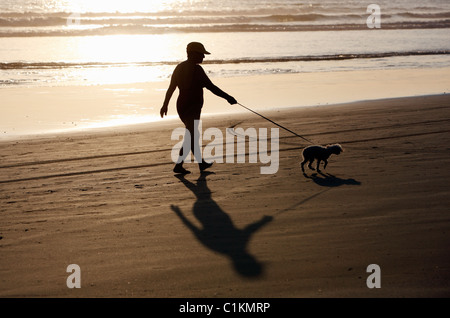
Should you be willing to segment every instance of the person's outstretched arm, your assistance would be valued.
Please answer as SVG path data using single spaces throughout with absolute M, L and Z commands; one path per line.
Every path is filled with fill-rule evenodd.
M 222 90 L 211 82 L 210 81 L 207 87 L 206 85 L 206 88 L 216 95 L 225 99 L 232 105 L 237 103 L 236 99 Z
M 225 99 L 232 105 L 237 103 L 236 99 L 222 90 L 211 82 L 211 81 L 206 74 L 203 69 L 201 69 L 203 73 L 205 86 L 206 88 L 216 95 Z

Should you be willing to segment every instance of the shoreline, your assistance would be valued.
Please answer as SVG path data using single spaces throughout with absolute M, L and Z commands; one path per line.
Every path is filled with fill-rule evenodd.
M 110 126 L 91 128 L 85 128 L 77 130 L 46 132 L 34 134 L 28 134 L 20 136 L 11 136 L 0 140 L 0 144 L 8 144 L 20 142 L 52 140 L 62 138 L 77 138 L 85 136 L 104 136 L 139 133 L 155 129 L 171 129 L 182 128 L 183 124 L 175 115 L 170 118 L 164 118 L 163 120 L 141 123 L 124 124 L 115 126 Z M 444 94 L 436 94 L 412 96 L 388 97 L 375 99 L 359 100 L 323 105 L 301 106 L 289 106 L 277 108 L 258 109 L 262 116 L 269 118 L 282 117 L 281 112 L 287 115 L 300 113 L 304 111 L 317 109 L 337 111 L 341 108 L 359 108 L 366 103 L 382 103 L 415 101 L 418 98 L 447 98 L 450 94 L 446 93 Z M 225 113 L 208 113 L 202 114 L 202 121 L 209 126 L 213 123 L 219 126 L 227 122 L 234 122 L 237 117 L 241 118 L 243 122 L 248 121 L 260 120 L 270 128 L 278 128 L 277 125 L 271 123 L 243 108 L 235 112 Z M 286 133 L 292 137 L 293 135 L 279 127 L 282 132 Z
M 1 130 L 0 141 L 29 138 L 35 133 L 53 135 L 59 132 L 72 132 L 94 129 L 119 129 L 123 126 L 139 123 L 146 125 L 160 124 L 159 110 L 169 81 L 108 85 L 1 88 L 4 115 L 0 121 Z M 214 83 L 235 97 L 242 104 L 256 111 L 267 111 L 303 107 L 312 107 L 333 104 L 390 98 L 444 94 L 450 92 L 450 67 L 436 69 L 412 69 L 378 70 L 319 73 L 278 74 L 221 78 L 212 78 Z M 236 105 L 231 106 L 205 89 L 205 104 L 203 112 L 204 116 L 223 114 L 231 109 L 230 114 L 239 114 L 249 112 Z M 171 100 L 167 119 L 177 119 L 175 107 L 177 91 Z

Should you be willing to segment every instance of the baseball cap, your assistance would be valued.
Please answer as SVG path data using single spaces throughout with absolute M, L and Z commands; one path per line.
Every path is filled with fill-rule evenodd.
M 190 51 L 197 52 L 205 54 L 211 54 L 210 52 L 206 51 L 205 47 L 201 43 L 197 42 L 192 42 L 187 45 L 187 52 L 192 52 Z

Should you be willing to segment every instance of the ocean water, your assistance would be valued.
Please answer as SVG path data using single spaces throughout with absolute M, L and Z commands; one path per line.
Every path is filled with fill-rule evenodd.
M 324 0 L 299 1 L 295 0 L 225 0 L 125 0 L 0 0 L 0 88 L 19 86 L 87 85 L 160 81 L 167 80 L 176 64 L 185 59 L 185 45 L 191 41 L 201 41 L 211 53 L 204 61 L 204 67 L 211 77 L 314 72 L 347 71 L 366 69 L 420 68 L 450 67 L 450 0 L 421 1 L 417 0 L 376 0 L 372 2 L 357 0 L 342 1 Z M 373 3 L 379 7 L 380 12 L 368 11 L 368 6 Z

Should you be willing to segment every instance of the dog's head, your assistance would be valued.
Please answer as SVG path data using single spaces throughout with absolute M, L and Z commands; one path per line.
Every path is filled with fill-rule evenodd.
M 329 145 L 328 144 L 327 149 L 333 154 L 339 155 L 342 151 L 343 153 L 343 149 L 342 146 L 338 144 L 333 144 L 335 145 Z

